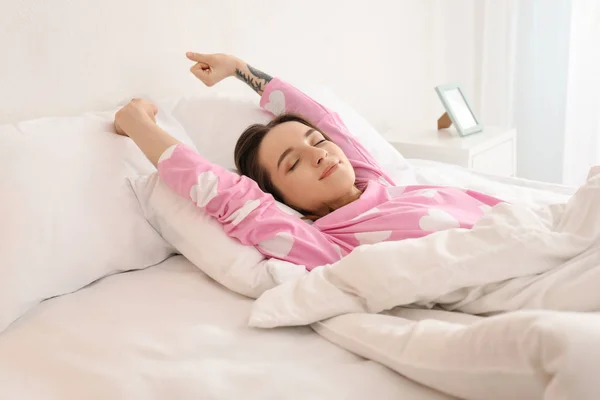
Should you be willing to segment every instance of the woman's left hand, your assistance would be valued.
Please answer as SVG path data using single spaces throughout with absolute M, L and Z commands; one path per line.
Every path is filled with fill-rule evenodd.
M 136 125 L 141 123 L 148 122 L 156 123 L 156 119 L 155 117 L 158 112 L 158 108 L 151 102 L 149 100 L 134 98 L 126 105 L 119 110 L 115 115 L 114 124 L 116 133 L 123 136 L 129 136 L 126 132 Z

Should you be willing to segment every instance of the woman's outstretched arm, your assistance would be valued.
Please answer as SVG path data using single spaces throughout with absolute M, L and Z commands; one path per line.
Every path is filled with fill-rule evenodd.
M 207 86 L 211 86 L 230 76 L 234 76 L 246 83 L 257 93 L 261 96 L 260 104 L 262 108 L 276 115 L 283 113 L 294 113 L 303 116 L 329 135 L 334 142 L 342 148 L 355 170 L 358 185 L 364 186 L 371 180 L 378 180 L 390 184 L 394 184 L 393 180 L 383 170 L 379 164 L 374 158 L 351 133 L 338 115 L 293 86 L 278 78 L 273 78 L 269 75 L 249 65 L 242 60 L 228 54 L 212 54 L 186 53 L 189 59 L 197 63 L 190 68 L 191 72 Z
M 212 163 L 201 156 L 193 149 L 179 142 L 155 123 L 156 106 L 149 101 L 141 99 L 134 99 L 115 114 L 115 129 L 118 134 L 130 137 L 148 158 L 157 168 L 162 181 L 174 192 L 190 201 L 213 217 L 221 224 L 228 235 L 239 240 L 242 244 L 255 246 L 262 254 L 304 266 L 308 269 L 337 261 L 350 249 L 343 250 L 325 235 L 314 227 L 280 209 L 272 196 L 263 192 L 254 181 L 244 176 L 240 176 Z
M 272 77 L 265 73 L 253 67 L 246 63 L 241 60 L 238 60 L 235 73 L 237 78 L 249 85 L 255 92 L 262 96 L 265 87 L 272 79 Z
M 146 156 L 154 166 L 157 166 L 160 156 L 171 146 L 181 143 L 156 124 L 155 119 L 158 110 L 154 104 L 148 100 L 136 98 L 132 100 L 115 114 L 114 126 L 117 134 L 124 136 L 129 136 Z

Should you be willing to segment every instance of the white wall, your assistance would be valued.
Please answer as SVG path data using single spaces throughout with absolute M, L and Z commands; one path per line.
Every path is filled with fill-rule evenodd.
M 432 87 L 448 79 L 459 78 L 471 89 L 470 72 L 447 62 L 454 57 L 464 57 L 455 48 L 438 48 L 438 36 L 455 34 L 439 21 L 461 27 L 461 21 L 470 21 L 470 1 L 457 1 L 458 7 L 441 6 L 443 0 L 373 0 L 369 2 L 330 0 L 283 1 L 279 0 L 169 0 L 105 0 L 101 2 L 61 0 L 23 0 L 18 2 L 4 1 L 0 2 L 0 47 L 2 54 L 0 69 L 0 122 L 40 116 L 77 113 L 86 110 L 113 107 L 117 102 L 135 95 L 170 97 L 207 91 L 188 71 L 190 63 L 184 56 L 186 51 L 233 53 L 271 74 L 298 81 L 311 81 L 328 85 L 382 129 L 410 120 L 436 119 L 442 109 Z M 244 92 L 248 89 L 234 81 L 218 86 L 218 90 Z M 465 48 L 464 58 L 472 57 L 472 46 L 459 40 L 458 47 Z M 456 33 L 457 37 L 468 36 L 472 30 L 468 24 Z
M 436 85 L 453 82 L 460 84 L 472 106 L 479 112 L 481 107 L 478 100 L 477 89 L 478 60 L 481 55 L 477 47 L 477 39 L 479 31 L 478 21 L 476 17 L 476 0 L 455 0 L 449 1 L 439 0 L 435 6 L 435 19 L 429 22 L 428 26 L 435 31 L 435 75 Z M 429 106 L 437 111 L 436 119 L 445 111 L 436 97 L 434 104 Z
M 443 109 L 433 89 L 436 84 L 459 82 L 485 124 L 511 124 L 520 128 L 518 174 L 528 178 L 558 182 L 582 175 L 576 145 L 585 139 L 576 123 L 565 124 L 565 112 L 572 114 L 582 107 L 565 108 L 566 82 L 578 80 L 573 63 L 584 69 L 591 56 L 569 61 L 569 45 L 564 39 L 570 26 L 572 0 L 545 0 L 372 0 L 368 2 L 332 0 L 169 0 L 106 0 L 102 2 L 62 0 L 0 1 L 0 93 L 0 122 L 46 115 L 71 114 L 87 110 L 110 108 L 134 95 L 172 97 L 209 91 L 187 71 L 191 63 L 183 56 L 187 50 L 234 53 L 266 72 L 297 82 L 308 82 L 328 85 L 383 131 L 393 127 L 413 126 L 412 121 L 430 121 L 433 127 Z M 218 85 L 214 90 L 254 95 L 243 85 L 234 80 Z M 598 25 L 592 20 L 578 32 L 594 32 Z M 541 113 L 553 118 L 531 119 L 532 112 Z M 576 92 L 586 88 L 585 82 L 578 82 Z M 600 150 L 598 139 L 589 150 Z M 599 101 L 584 104 L 594 108 Z M 579 14 L 585 14 L 587 9 L 579 7 Z M 585 0 L 591 6 L 597 1 Z

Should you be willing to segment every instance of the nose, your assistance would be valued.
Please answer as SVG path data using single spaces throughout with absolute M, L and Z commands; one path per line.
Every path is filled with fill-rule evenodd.
M 328 156 L 328 152 L 324 149 L 323 148 L 313 147 L 312 150 L 312 162 L 314 167 L 318 167 Z

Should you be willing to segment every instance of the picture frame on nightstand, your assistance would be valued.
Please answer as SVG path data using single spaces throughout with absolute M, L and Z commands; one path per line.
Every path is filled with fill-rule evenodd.
M 457 131 L 460 136 L 466 136 L 483 131 L 483 125 L 473 110 L 462 89 L 459 84 L 455 83 L 436 86 L 435 89 L 446 111 L 447 112 L 438 119 L 438 129 L 448 128 L 453 123 Z

